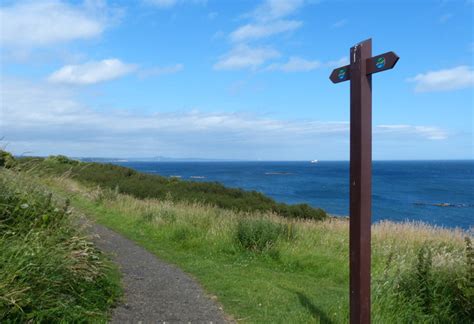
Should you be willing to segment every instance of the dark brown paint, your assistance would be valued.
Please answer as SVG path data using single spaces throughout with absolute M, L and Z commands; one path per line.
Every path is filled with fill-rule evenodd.
M 367 74 L 367 60 L 372 54 L 372 43 L 370 39 L 350 48 L 351 67 L 350 100 L 350 231 L 350 323 L 370 323 L 370 303 L 371 231 L 371 179 L 372 157 L 372 76 Z
M 350 64 L 333 70 L 329 79 L 334 83 L 350 80 L 350 226 L 350 324 L 366 324 L 371 322 L 371 297 L 370 293 L 371 281 L 371 209 L 372 187 L 372 74 L 393 68 L 397 62 L 399 58 L 393 51 L 372 57 L 372 40 L 369 39 L 358 44 L 350 49 Z M 348 69 L 343 78 L 339 78 L 340 69 Z M 383 58 L 384 64 L 377 66 L 378 58 Z
M 338 83 L 346 81 L 350 79 L 350 65 L 346 65 L 333 70 L 329 78 L 334 83 Z M 345 69 L 346 73 L 344 78 L 340 79 L 339 78 L 338 76 L 341 69 Z
M 367 68 L 366 72 L 367 74 L 371 74 L 381 72 L 393 68 L 399 59 L 399 58 L 393 51 L 382 54 L 367 59 Z M 383 58 L 385 59 L 385 63 L 384 67 L 380 68 L 379 69 L 376 65 L 377 59 L 380 59 L 378 58 Z

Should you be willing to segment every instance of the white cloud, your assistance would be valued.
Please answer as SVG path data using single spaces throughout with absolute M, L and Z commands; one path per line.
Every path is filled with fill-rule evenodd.
M 260 47 L 252 48 L 246 45 L 237 45 L 228 53 L 222 56 L 219 60 L 214 66 L 214 70 L 230 70 L 245 69 L 249 68 L 251 69 L 255 69 L 263 64 L 270 59 L 272 59 L 280 56 L 279 52 L 271 48 L 265 47 Z
M 209 18 L 207 19 L 213 20 L 218 17 L 219 13 L 218 15 L 218 12 L 212 11 L 214 12 L 209 12 L 207 16 Z
M 342 67 L 340 66 L 348 65 L 349 63 L 349 59 L 350 58 L 346 57 L 339 58 L 341 59 L 326 62 L 325 65 L 326 67 L 333 68 Z
M 332 24 L 332 28 L 340 28 L 346 25 L 348 21 L 346 20 L 348 19 L 342 19 Z
M 234 42 L 243 42 L 267 37 L 285 32 L 294 31 L 302 26 L 302 22 L 295 20 L 285 20 L 284 18 L 296 12 L 304 4 L 304 0 L 266 0 L 251 13 L 243 15 L 253 21 L 238 28 L 230 34 L 230 39 Z
M 117 59 L 112 58 L 99 61 L 92 61 L 79 65 L 67 65 L 51 74 L 48 78 L 49 81 L 55 83 L 59 83 L 81 85 L 93 84 L 118 78 L 136 70 L 136 66 L 132 64 L 126 64 Z
M 249 68 L 254 69 L 262 65 L 269 59 L 281 56 L 276 50 L 269 48 L 251 48 L 247 45 L 249 42 L 287 32 L 295 31 L 303 25 L 302 21 L 285 19 L 285 17 L 293 14 L 305 4 L 305 0 L 266 0 L 251 12 L 242 16 L 251 21 L 239 27 L 229 34 L 229 38 L 234 44 L 238 44 L 227 54 L 221 57 L 218 62 L 214 65 L 214 69 L 219 70 L 223 70 Z M 282 69 L 292 69 L 291 65 L 287 67 L 281 66 Z M 288 62 L 293 64 L 297 63 L 301 65 L 304 62 Z M 278 69 L 276 65 L 269 69 Z M 308 69 L 307 65 L 301 69 Z
M 471 67 L 463 65 L 449 69 L 428 72 L 419 74 L 414 77 L 407 79 L 407 81 L 415 83 L 415 92 L 422 92 L 447 91 L 472 87 L 474 84 L 474 71 Z
M 454 14 L 448 13 L 443 15 L 439 18 L 439 22 L 442 24 L 443 24 L 447 22 L 453 18 L 455 16 L 453 15 Z
M 0 19 L 1 23 L 0 36 L 0 40 L 3 46 L 18 46 L 29 47 L 40 46 L 80 39 L 87 39 L 99 36 L 104 30 L 108 19 L 102 14 L 98 14 L 93 7 L 87 3 L 83 6 L 75 6 L 52 0 L 44 1 L 23 1 L 7 6 L 0 7 Z
M 348 148 L 349 123 L 345 121 L 285 120 L 254 114 L 216 112 L 212 113 L 193 111 L 174 113 L 158 113 L 146 114 L 115 110 L 97 111 L 79 102 L 71 88 L 48 84 L 37 84 L 15 80 L 2 80 L 0 110 L 0 135 L 14 152 L 32 151 L 36 154 L 59 154 L 109 156 L 154 156 L 159 155 L 228 158 L 285 158 L 294 159 L 309 158 L 313 153 L 309 152 L 308 148 L 320 153 L 317 158 L 329 158 L 331 152 L 339 152 L 332 158 L 340 158 Z M 440 141 L 447 138 L 447 132 L 437 127 L 412 125 L 381 125 L 373 127 L 377 141 L 388 140 L 397 143 L 404 142 L 408 138 L 412 140 Z M 340 150 L 334 149 L 335 144 Z
M 178 4 L 199 4 L 203 5 L 207 4 L 207 0 L 143 0 L 145 4 L 151 5 L 160 8 L 164 9 L 171 8 Z
M 267 21 L 279 19 L 285 17 L 294 13 L 304 5 L 305 0 L 266 0 L 250 14 L 246 16 L 251 16 L 258 20 L 263 21 Z
M 272 63 L 263 70 L 268 71 L 295 72 L 306 72 L 314 70 L 320 68 L 334 68 L 346 65 L 349 63 L 347 58 L 345 57 L 338 60 L 323 62 L 316 60 L 309 60 L 295 56 L 291 56 L 287 62 Z
M 321 63 L 316 60 L 308 60 L 298 57 L 292 57 L 285 63 L 275 63 L 268 66 L 266 70 L 272 71 L 295 72 L 304 72 L 311 71 L 320 67 L 321 67 Z
M 291 20 L 278 20 L 278 21 L 262 24 L 247 24 L 240 27 L 234 31 L 230 35 L 230 39 L 235 42 L 239 42 L 256 39 L 262 38 L 270 36 L 284 32 L 292 31 L 301 27 L 302 23 L 303 22 Z
M 146 0 L 145 2 L 148 4 L 156 6 L 162 8 L 168 8 L 174 6 L 177 2 L 177 0 Z
M 175 65 L 156 67 L 147 69 L 143 69 L 138 72 L 138 75 L 142 78 L 171 74 L 174 74 L 179 72 L 183 70 L 185 65 L 181 64 L 173 64 Z
M 448 138 L 448 133 L 444 130 L 437 127 L 427 126 L 400 125 L 379 125 L 375 127 L 375 132 L 390 134 L 401 135 L 399 134 L 408 135 L 412 134 L 420 136 L 426 138 L 430 140 L 444 140 Z

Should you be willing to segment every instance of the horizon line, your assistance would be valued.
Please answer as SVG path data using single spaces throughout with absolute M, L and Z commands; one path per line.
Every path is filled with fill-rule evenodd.
M 64 155 L 73 159 L 91 159 L 112 160 L 125 160 L 121 162 L 311 162 L 311 159 L 297 159 L 293 160 L 277 159 L 239 159 L 217 158 L 200 158 L 192 157 L 188 158 L 186 157 L 182 158 L 176 157 L 161 157 L 164 160 L 160 160 L 160 157 L 112 157 L 88 156 L 74 156 Z M 397 161 L 401 162 L 420 161 L 474 161 L 474 158 L 458 158 L 452 159 L 448 158 L 434 159 L 419 158 L 415 159 L 373 159 L 372 162 L 380 162 L 387 161 L 385 162 Z M 325 162 L 350 162 L 350 159 L 318 159 L 316 163 Z M 16 157 L 31 157 L 46 158 L 49 156 L 54 156 L 54 154 L 49 155 L 13 155 Z M 121 161 L 114 161 L 119 162 Z

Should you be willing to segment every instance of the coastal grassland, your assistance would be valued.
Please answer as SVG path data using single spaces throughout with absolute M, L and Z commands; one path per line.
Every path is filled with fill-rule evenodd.
M 139 198 L 149 198 L 166 199 L 176 202 L 198 202 L 236 211 L 251 212 L 272 212 L 288 218 L 303 218 L 321 220 L 327 217 L 325 211 L 319 208 L 314 208 L 306 204 L 289 205 L 284 203 L 279 203 L 259 192 L 232 188 L 228 188 L 217 182 L 200 182 L 184 181 L 174 178 L 167 178 L 157 175 L 141 173 L 129 168 L 111 164 L 106 164 L 82 162 L 70 159 L 60 155 L 46 158 L 23 158 L 17 160 L 20 167 L 26 169 L 34 169 L 36 174 L 62 175 L 66 173 L 71 177 L 85 184 L 98 185 L 103 188 L 107 188 Z
M 42 322 L 46 323 L 67 322 L 107 322 L 109 309 L 121 293 L 119 271 L 77 230 L 73 228 L 78 226 L 71 223 L 71 209 L 67 200 L 56 199 L 49 191 L 39 184 L 33 177 L 0 167 L 0 323 L 25 323 Z M 15 163 L 9 164 L 1 163 L 6 167 L 13 167 Z
M 340 219 L 330 219 L 319 221 L 282 217 L 273 212 L 248 212 L 225 209 L 198 202 L 176 201 L 170 198 L 158 199 L 153 198 L 139 199 L 112 189 L 87 186 L 66 176 L 60 177 L 43 177 L 43 182 L 61 194 L 70 198 L 74 206 L 100 223 L 133 240 L 161 258 L 177 265 L 195 277 L 224 307 L 225 311 L 239 321 L 250 323 L 342 323 L 348 322 L 348 221 Z M 373 227 L 373 264 L 372 275 L 373 311 L 372 316 L 374 323 L 469 323 L 473 317 L 473 257 L 469 234 L 462 231 L 437 228 L 422 224 L 382 222 Z

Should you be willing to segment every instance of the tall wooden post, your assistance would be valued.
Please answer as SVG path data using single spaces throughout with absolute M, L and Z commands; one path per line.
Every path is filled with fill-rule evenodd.
M 367 59 L 372 57 L 372 41 L 369 39 L 351 48 L 350 53 L 350 176 L 350 300 L 350 323 L 370 323 L 370 301 L 371 235 L 371 206 L 372 130 L 372 74 L 366 74 Z
M 350 64 L 333 70 L 329 78 L 334 84 L 350 80 L 350 234 L 350 324 L 365 324 L 370 323 L 371 303 L 370 293 L 371 273 L 371 227 L 372 163 L 372 74 L 391 69 L 395 66 L 399 58 L 393 51 L 372 57 L 372 40 L 368 39 L 356 45 L 350 49 Z

